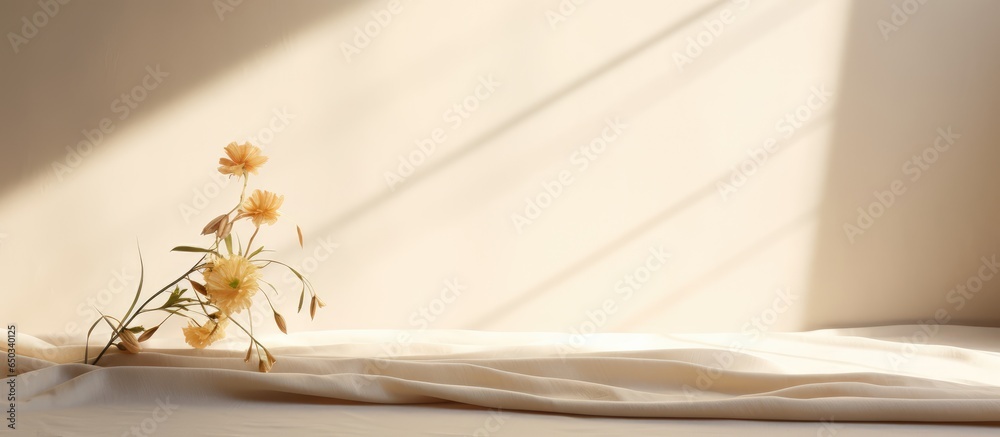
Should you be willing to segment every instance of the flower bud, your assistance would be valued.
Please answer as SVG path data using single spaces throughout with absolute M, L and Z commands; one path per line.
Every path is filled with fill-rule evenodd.
M 259 369 L 258 367 L 259 372 L 263 373 L 267 373 L 271 370 L 273 363 L 269 360 L 260 360 L 259 363 Z
M 151 337 L 152 337 L 159 327 L 160 326 L 156 326 L 152 328 L 143 332 L 143 334 L 138 338 L 138 342 L 143 342 L 147 340 Z
M 189 281 L 191 284 L 193 289 L 197 292 L 203 295 L 207 296 L 207 291 L 204 285 L 201 284 L 195 281 L 191 281 L 189 277 Z
M 287 334 L 287 326 L 284 318 L 279 313 L 275 312 L 274 313 L 274 318 L 276 323 L 279 328 L 283 333 Z
M 125 349 L 127 353 L 133 354 L 137 354 L 141 351 L 141 347 L 137 339 L 133 333 L 126 329 L 124 329 L 120 332 L 119 336 L 122 345 Z
M 202 235 L 206 235 L 208 234 L 217 232 L 219 230 L 220 226 L 224 226 L 223 220 L 228 223 L 228 214 L 223 214 L 213 219 L 203 228 Z
M 220 226 L 217 232 L 217 237 L 220 239 L 225 239 L 230 233 L 232 228 L 233 222 L 228 221 L 228 215 L 224 225 L 220 225 Z

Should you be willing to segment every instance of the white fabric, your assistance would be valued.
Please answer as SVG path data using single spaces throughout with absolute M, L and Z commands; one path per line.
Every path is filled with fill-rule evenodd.
M 467 435 L 491 428 L 508 431 L 532 421 L 553 425 L 552 436 L 581 425 L 572 420 L 510 420 L 534 416 L 520 411 L 640 418 L 691 418 L 817 421 L 807 426 L 819 435 L 825 425 L 836 431 L 851 421 L 898 422 L 978 422 L 987 428 L 961 426 L 962 432 L 994 431 L 1000 420 L 1000 329 L 953 326 L 936 327 L 901 326 L 836 331 L 772 334 L 757 338 L 734 334 L 671 335 L 599 334 L 585 338 L 559 334 L 446 331 L 403 332 L 383 331 L 302 333 L 265 339 L 279 360 L 270 374 L 257 374 L 255 363 L 243 363 L 243 344 L 222 344 L 215 349 L 195 351 L 171 341 L 150 342 L 141 355 L 111 354 L 98 366 L 65 363 L 82 357 L 81 345 L 56 346 L 26 335 L 19 336 L 18 416 L 21 427 L 36 426 L 67 436 L 60 424 L 88 432 L 79 435 L 118 435 L 152 415 L 157 403 L 177 406 L 169 418 L 156 426 L 190 430 L 212 429 L 224 436 L 300 425 L 319 433 L 356 424 L 358 435 L 390 435 L 378 414 L 393 417 L 404 432 L 439 426 L 453 415 Z M 461 403 L 376 409 L 356 402 L 386 404 L 428 404 L 446 401 Z M 596 422 L 645 427 L 652 422 L 601 419 Z M 655 421 L 663 426 L 698 426 L 693 421 Z M 353 420 L 333 420 L 323 415 L 335 412 Z M 375 423 L 385 432 L 364 433 Z M 489 419 L 499 414 L 505 421 Z

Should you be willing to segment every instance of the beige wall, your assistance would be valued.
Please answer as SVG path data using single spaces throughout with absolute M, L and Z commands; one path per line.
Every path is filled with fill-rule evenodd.
M 981 17 L 994 16 L 1000 8 L 997 2 L 958 1 L 954 2 L 929 2 L 915 10 L 899 1 L 901 13 L 880 2 L 856 2 L 841 72 L 842 103 L 836 114 L 837 126 L 829 156 L 810 292 L 807 326 L 852 325 L 873 321 L 890 322 L 948 320 L 952 323 L 1000 325 L 1000 278 L 992 279 L 1000 238 L 1000 146 L 1000 126 L 995 122 L 1000 104 L 1000 28 Z M 858 208 L 882 215 L 874 219 L 866 231 L 858 223 L 869 224 Z M 879 31 L 876 18 L 884 20 L 887 38 Z M 845 232 L 844 222 L 858 226 Z M 902 22 L 897 31 L 888 25 Z
M 957 322 L 1000 325 L 1000 281 L 986 281 L 982 291 L 963 297 L 948 292 L 977 273 L 980 257 L 997 252 L 997 126 L 1000 29 L 992 24 L 1000 3 L 989 1 L 927 2 L 885 39 L 878 20 L 892 21 L 893 1 L 587 1 L 538 1 L 268 2 L 246 0 L 230 9 L 208 2 L 71 2 L 61 7 L 27 42 L 0 49 L 4 157 L 0 165 L 0 264 L 5 277 L 0 318 L 20 322 L 22 331 L 62 333 L 91 319 L 92 307 L 122 313 L 137 282 L 136 239 L 144 252 L 148 287 L 167 282 L 193 259 L 167 250 L 177 244 L 200 244 L 199 229 L 237 197 L 239 187 L 215 175 L 214 164 L 229 141 L 255 140 L 272 159 L 252 184 L 286 194 L 283 218 L 259 238 L 305 271 L 331 304 L 316 322 L 288 316 L 291 329 L 448 328 L 503 330 L 699 331 L 784 330 L 918 321 L 944 311 Z M 907 190 L 851 244 L 842 226 L 898 178 Z M 962 136 L 913 182 L 903 165 L 949 127 Z M 0 3 L 0 31 L 17 33 L 43 7 L 28 1 Z M 440 141 L 406 180 L 390 189 L 385 176 L 435 134 Z M 546 187 L 560 194 L 529 224 L 515 225 L 511 214 L 526 214 L 525 198 L 545 197 Z M 365 26 L 380 31 L 363 47 L 345 48 Z M 106 132 L 93 148 L 75 146 L 105 120 Z M 645 267 L 659 267 L 658 252 L 670 257 L 638 287 L 628 285 Z M 306 250 L 294 245 L 294 223 L 306 230 Z M 296 285 L 279 274 L 271 279 L 291 295 Z M 130 107 L 120 96 L 131 91 L 144 98 Z M 441 292 L 456 277 L 462 293 Z M 451 108 L 463 102 L 476 109 L 463 114 Z

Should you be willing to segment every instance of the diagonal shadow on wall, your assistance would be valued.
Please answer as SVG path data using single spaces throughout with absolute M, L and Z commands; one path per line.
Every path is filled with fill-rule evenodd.
M 101 119 L 107 117 L 114 122 L 133 123 L 150 116 L 162 107 L 197 89 L 200 85 L 231 69 L 265 49 L 285 44 L 288 38 L 314 23 L 355 8 L 362 4 L 357 0 L 318 2 L 266 2 L 246 0 L 231 9 L 216 9 L 217 2 L 199 1 L 133 2 L 115 1 L 65 4 L 27 44 L 19 45 L 16 54 L 10 46 L 0 52 L 2 95 L 0 110 L 4 134 L 3 147 L 4 159 L 0 160 L 0 187 L 6 188 L 44 173 L 55 174 L 51 167 L 52 162 L 67 162 L 67 148 L 87 140 L 82 131 L 99 129 Z M 39 10 L 36 2 L 2 2 L 0 6 L 3 30 L 18 31 L 23 27 L 22 16 L 30 16 Z M 158 65 L 164 74 L 162 86 L 148 93 L 143 101 L 127 103 L 119 97 L 141 83 L 149 67 L 155 71 Z M 98 143 L 94 150 L 101 148 L 97 134 L 90 134 Z
M 1000 161 L 1000 124 L 996 120 L 1000 107 L 1000 30 L 990 18 L 1000 14 L 1000 2 L 982 1 L 926 3 L 913 13 L 895 17 L 904 24 L 883 36 L 878 20 L 893 26 L 894 1 L 854 1 L 843 59 L 827 178 L 820 209 L 814 258 L 804 320 L 808 329 L 870 325 L 916 323 L 947 314 L 952 323 L 1000 326 L 1000 279 L 978 281 L 983 256 L 991 257 L 1000 247 L 1000 172 L 995 168 Z M 952 291 L 957 285 L 983 283 L 981 290 L 966 297 Z M 936 139 L 950 128 L 961 136 L 950 143 Z

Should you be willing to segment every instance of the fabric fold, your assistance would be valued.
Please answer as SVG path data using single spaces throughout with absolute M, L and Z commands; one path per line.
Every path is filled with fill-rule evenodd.
M 511 334 L 517 341 L 492 333 L 442 331 L 421 333 L 412 343 L 386 348 L 397 335 L 393 332 L 308 334 L 321 346 L 302 345 L 304 338 L 288 337 L 271 348 L 279 360 L 270 374 L 257 373 L 242 360 L 242 352 L 229 349 L 203 351 L 176 349 L 166 342 L 137 355 L 110 353 L 98 366 L 50 361 L 39 357 L 67 359 L 83 349 L 78 345 L 53 345 L 36 338 L 25 341 L 18 359 L 23 371 L 18 377 L 20 409 L 28 414 L 98 405 L 123 405 L 163 397 L 188 405 L 321 404 L 347 401 L 382 404 L 413 404 L 455 402 L 488 408 L 616 417 L 755 419 L 813 421 L 990 422 L 1000 421 L 1000 353 L 971 347 L 927 346 L 907 355 L 904 365 L 890 358 L 898 345 L 886 339 L 871 340 L 855 330 L 851 336 L 830 332 L 773 334 L 734 350 L 731 335 L 656 336 L 625 334 L 600 334 L 583 346 L 568 347 L 550 334 Z M 962 341 L 996 342 L 1000 330 L 992 328 L 941 327 L 945 330 L 967 332 Z M 391 355 L 371 353 L 390 349 Z

